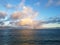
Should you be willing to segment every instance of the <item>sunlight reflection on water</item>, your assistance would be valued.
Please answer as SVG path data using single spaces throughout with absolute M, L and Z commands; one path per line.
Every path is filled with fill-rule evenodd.
M 60 30 L 56 31 L 58 30 L 0 30 L 0 45 L 56 45 L 60 44 Z

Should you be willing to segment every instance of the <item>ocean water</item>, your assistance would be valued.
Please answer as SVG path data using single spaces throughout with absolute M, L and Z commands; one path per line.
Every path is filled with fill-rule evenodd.
M 23 30 L 19 29 L 21 30 L 17 29 L 0 29 L 0 45 L 60 45 L 60 29 L 35 29 L 31 30 L 30 28 L 29 30 L 27 29 Z

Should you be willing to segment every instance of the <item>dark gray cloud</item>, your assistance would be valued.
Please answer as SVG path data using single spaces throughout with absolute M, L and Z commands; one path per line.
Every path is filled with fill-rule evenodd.
M 4 23 L 6 20 L 7 13 L 3 11 L 0 11 L 0 25 L 4 25 Z
M 41 22 L 44 23 L 60 23 L 60 17 L 50 17 L 47 21 Z
M 0 25 L 4 25 L 4 22 L 2 21 L 0 21 Z
M 7 15 L 6 12 L 0 12 L 0 19 L 4 19 L 6 16 Z

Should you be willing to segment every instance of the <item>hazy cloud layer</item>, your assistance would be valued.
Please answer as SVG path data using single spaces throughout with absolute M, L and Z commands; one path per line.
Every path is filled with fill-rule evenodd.
M 4 7 L 9 8 L 13 8 L 13 5 L 11 4 L 6 4 L 6 6 Z
M 46 2 L 46 7 L 55 6 L 60 6 L 60 0 L 48 0 L 47 4 Z
M 46 7 L 50 7 L 49 6 L 53 5 L 54 1 L 53 3 L 53 0 L 48 0 L 47 5 L 46 3 Z
M 38 6 L 40 6 L 41 3 L 39 2 L 37 2 L 33 5 Z
M 55 4 L 58 6 L 60 6 L 60 0 Z

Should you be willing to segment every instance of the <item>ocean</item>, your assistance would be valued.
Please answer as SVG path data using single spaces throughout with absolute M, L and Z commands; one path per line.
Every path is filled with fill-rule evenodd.
M 24 30 L 25 29 L 20 30 L 22 29 L 18 30 L 20 29 L 0 29 L 0 45 L 60 45 L 60 29 L 26 29 Z

